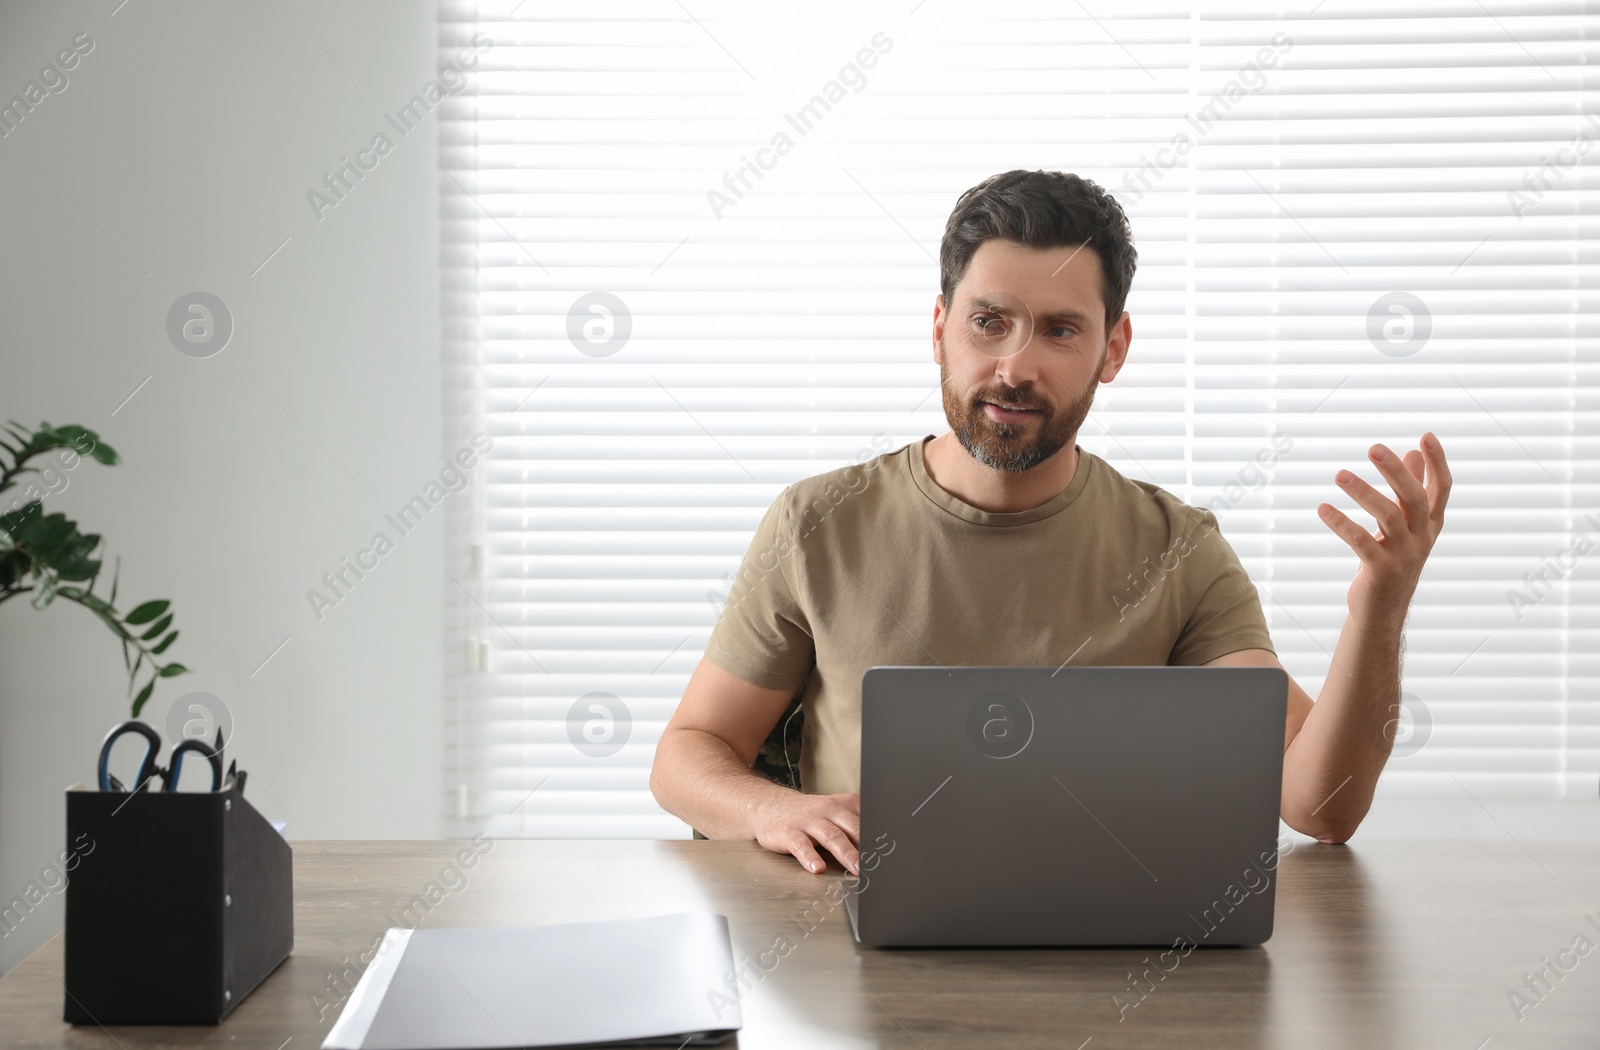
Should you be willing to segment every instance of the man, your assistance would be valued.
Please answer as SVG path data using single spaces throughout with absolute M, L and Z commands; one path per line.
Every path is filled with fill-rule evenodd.
M 961 195 L 943 236 L 932 336 L 950 432 L 787 487 L 763 517 L 699 665 L 658 745 L 650 783 L 659 804 L 711 838 L 751 838 L 820 874 L 828 852 L 854 875 L 859 863 L 860 674 L 874 665 L 1202 665 L 1279 667 L 1255 589 L 1209 511 L 1189 506 L 1152 484 L 1127 478 L 1075 443 L 1099 382 L 1112 382 L 1128 358 L 1132 324 L 1124 308 L 1136 261 L 1126 217 L 1114 199 L 1093 182 L 1065 173 L 1017 170 L 994 176 Z M 1344 842 L 1363 820 L 1390 749 L 1400 691 L 1399 653 L 1406 610 L 1441 524 L 1451 482 L 1442 447 L 1431 433 L 1402 458 L 1380 444 L 1368 451 L 1398 502 L 1344 470 L 1334 480 L 1381 528 L 1376 536 L 1325 502 L 1317 512 L 1359 557 L 1345 623 L 1317 702 L 1290 679 L 1280 815 L 1288 825 L 1325 843 Z M 797 696 L 804 712 L 800 792 L 751 770 L 763 743 Z

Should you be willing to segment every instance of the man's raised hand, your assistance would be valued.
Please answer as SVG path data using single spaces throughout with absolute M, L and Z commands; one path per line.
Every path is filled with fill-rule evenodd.
M 1325 524 L 1350 545 L 1362 562 L 1351 587 L 1348 602 L 1351 615 L 1363 622 L 1388 618 L 1403 620 L 1429 552 L 1442 528 L 1445 508 L 1451 487 L 1451 477 L 1441 444 L 1431 432 L 1423 435 L 1421 450 L 1409 450 L 1402 459 L 1380 443 L 1369 448 L 1369 456 L 1393 488 L 1398 504 L 1350 471 L 1340 470 L 1335 479 L 1342 489 L 1375 518 L 1380 529 L 1376 537 L 1329 503 L 1320 503 L 1318 510 Z

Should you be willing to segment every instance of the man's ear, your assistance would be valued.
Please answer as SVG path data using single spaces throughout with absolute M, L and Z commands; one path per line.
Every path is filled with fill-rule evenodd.
M 942 293 L 936 296 L 932 335 L 933 349 L 933 358 L 936 364 L 943 366 L 941 348 L 943 329 L 945 324 L 944 299 Z
M 1129 313 L 1124 311 L 1117 323 L 1113 326 L 1109 335 L 1105 360 L 1098 380 L 1103 383 L 1112 382 L 1127 360 L 1131 342 L 1131 318 Z

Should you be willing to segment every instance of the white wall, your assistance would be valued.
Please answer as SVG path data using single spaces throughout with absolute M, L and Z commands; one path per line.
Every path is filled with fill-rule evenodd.
M 306 592 L 386 525 L 382 517 L 419 491 L 440 466 L 436 142 L 432 118 L 397 144 L 343 201 L 317 218 L 305 196 L 343 156 L 365 146 L 436 68 L 434 10 L 429 0 L 234 4 L 99 0 L 0 4 L 0 101 L 11 98 L 80 32 L 94 39 L 61 93 L 48 95 L 0 144 L 0 418 L 85 424 L 123 455 L 120 467 L 80 464 L 46 507 L 67 512 L 122 556 L 122 606 L 158 596 L 172 599 L 181 636 L 168 654 L 195 670 L 160 684 L 145 716 L 160 729 L 175 698 L 197 689 L 222 697 L 237 721 L 231 752 L 251 774 L 246 796 L 298 838 L 437 837 L 441 827 L 441 517 L 435 513 L 318 623 Z M 21 597 L 0 607 L 0 908 L 22 893 L 64 845 L 64 787 L 91 780 L 100 737 L 130 709 L 119 649 L 96 621 L 64 601 L 38 613 Z M 195 289 L 221 296 L 236 320 L 230 344 L 203 360 L 179 354 L 165 332 L 169 306 Z M 61 927 L 62 897 L 53 893 L 0 943 L 0 972 L 12 967 Z M 290 243 L 252 276 L 286 236 Z

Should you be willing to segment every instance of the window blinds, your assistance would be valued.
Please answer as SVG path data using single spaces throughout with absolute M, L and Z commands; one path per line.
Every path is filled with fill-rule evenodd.
M 655 743 L 700 655 L 728 581 L 762 512 L 787 484 L 945 429 L 929 342 L 940 232 L 958 193 L 993 173 L 1018 167 L 1077 171 L 1115 193 L 1130 215 L 1141 262 L 1129 303 L 1135 335 L 1129 367 L 1100 392 L 1080 442 L 1121 470 L 1215 511 L 1259 588 L 1281 659 L 1314 697 L 1327 671 L 1357 560 L 1314 514 L 1323 499 L 1356 512 L 1331 480 L 1341 466 L 1379 482 L 1364 453 L 1373 441 L 1410 449 L 1431 428 L 1450 454 L 1457 488 L 1408 621 L 1401 737 L 1379 792 L 1595 797 L 1600 770 L 1600 514 L 1596 383 L 1600 192 L 1590 171 L 1600 20 L 1577 1 L 1306 2 L 1303 15 L 1262 3 L 1084 5 L 1046 2 L 740 5 L 722 0 L 620 0 L 584 5 L 440 2 L 441 66 L 484 37 L 465 87 L 440 104 L 447 447 L 451 457 L 481 432 L 494 443 L 466 498 L 450 501 L 446 559 L 446 809 L 454 833 L 543 836 L 677 836 L 689 830 L 655 806 L 646 781 Z

